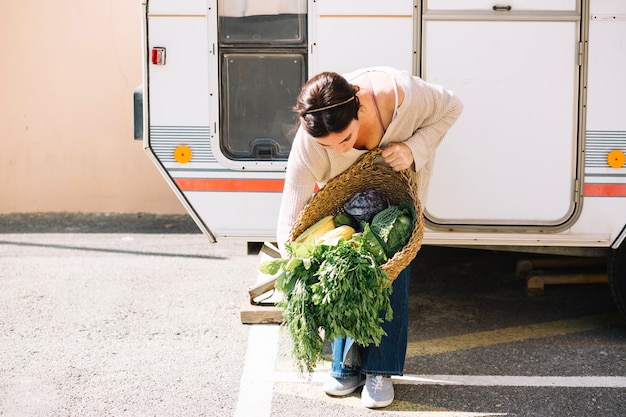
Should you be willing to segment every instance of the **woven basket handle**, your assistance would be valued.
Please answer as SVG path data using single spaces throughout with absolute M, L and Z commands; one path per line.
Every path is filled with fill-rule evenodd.
M 353 166 L 353 169 L 366 169 L 375 165 L 379 165 L 387 167 L 391 167 L 384 160 L 382 157 L 383 148 L 376 148 L 370 151 L 369 151 L 363 155 L 357 160 Z
M 374 165 L 378 165 L 389 169 L 393 169 L 382 157 L 383 148 L 375 148 L 360 157 L 350 169 L 355 169 L 359 170 L 364 169 L 371 169 Z M 399 171 L 399 174 L 408 179 L 413 173 L 412 168 L 409 168 Z

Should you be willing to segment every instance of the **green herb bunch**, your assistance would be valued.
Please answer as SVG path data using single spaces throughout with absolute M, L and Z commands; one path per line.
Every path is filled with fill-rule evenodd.
M 325 338 L 331 341 L 340 336 L 352 337 L 358 345 L 366 346 L 372 344 L 379 345 L 382 338 L 386 334 L 381 325 L 385 320 L 390 321 L 393 315 L 389 297 L 392 291 L 391 282 L 378 263 L 362 234 L 356 233 L 350 240 L 340 239 L 336 245 L 314 244 L 307 242 L 287 245 L 292 257 L 288 259 L 280 259 L 263 262 L 258 269 L 264 274 L 277 275 L 276 289 L 284 293 L 285 297 L 279 304 L 283 311 L 284 326 L 289 330 L 293 345 L 293 354 L 300 371 L 313 372 L 317 363 L 324 358 L 325 343 L 320 333 L 323 329 Z

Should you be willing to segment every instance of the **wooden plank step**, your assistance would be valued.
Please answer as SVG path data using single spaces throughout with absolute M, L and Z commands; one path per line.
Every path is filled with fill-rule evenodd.
M 558 257 L 556 258 L 548 258 L 526 259 L 518 260 L 516 268 L 516 275 L 521 278 L 526 278 L 534 271 L 541 269 L 568 268 L 582 268 L 601 267 L 606 265 L 607 261 L 605 258 L 589 257 L 590 258 L 580 257 Z
M 283 295 L 275 290 L 275 279 L 274 277 L 259 273 L 257 277 L 256 283 L 248 288 L 248 298 L 244 301 L 240 310 L 240 319 L 243 324 L 252 324 L 283 323 L 282 309 L 275 305 Z M 280 253 L 276 244 L 265 242 L 259 253 L 260 262 L 267 260 L 275 259 L 280 257 Z
M 582 284 L 589 284 L 608 283 L 608 275 L 605 273 L 574 273 L 570 274 L 539 274 L 530 276 L 526 281 L 527 291 L 530 295 L 543 295 L 545 285 Z
M 252 305 L 247 299 L 243 304 L 240 310 L 240 319 L 243 324 L 265 324 L 272 323 L 281 324 L 283 321 L 282 309 L 278 307 L 270 305 Z
M 573 257 L 561 256 L 559 257 L 529 259 L 522 259 L 517 262 L 516 271 L 517 276 L 526 280 L 526 288 L 529 295 L 540 295 L 544 293 L 545 285 L 599 284 L 597 283 L 608 283 L 608 276 L 606 272 L 606 268 L 607 262 L 606 258 L 590 257 Z

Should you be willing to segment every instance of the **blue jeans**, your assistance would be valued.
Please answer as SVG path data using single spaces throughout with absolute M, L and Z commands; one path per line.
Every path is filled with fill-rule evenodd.
M 393 290 L 390 300 L 393 311 L 393 320 L 383 322 L 382 327 L 388 335 L 381 339 L 379 346 L 372 344 L 366 347 L 356 345 L 352 338 L 339 337 L 331 342 L 332 350 L 332 358 L 331 377 L 342 378 L 354 376 L 361 374 L 390 376 L 395 375 L 403 375 L 407 344 L 408 322 L 408 293 L 410 277 L 410 265 L 397 276 L 392 285 Z

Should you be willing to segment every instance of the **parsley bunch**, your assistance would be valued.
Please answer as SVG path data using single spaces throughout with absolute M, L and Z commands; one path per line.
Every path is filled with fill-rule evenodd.
M 389 297 L 392 291 L 391 282 L 388 276 L 380 267 L 374 254 L 368 250 L 369 246 L 361 234 L 356 234 L 349 240 L 342 239 L 334 246 L 303 243 L 293 244 L 287 247 L 292 255 L 291 259 L 278 259 L 262 263 L 259 268 L 262 273 L 277 275 L 276 288 L 286 295 L 279 305 L 283 310 L 284 324 L 289 331 L 293 342 L 293 354 L 300 371 L 313 372 L 318 361 L 323 360 L 325 344 L 320 333 L 323 329 L 325 338 L 331 341 L 339 336 L 352 337 L 357 344 L 364 346 L 371 344 L 379 345 L 382 337 L 386 334 L 381 325 L 385 320 L 390 321 L 393 315 Z

